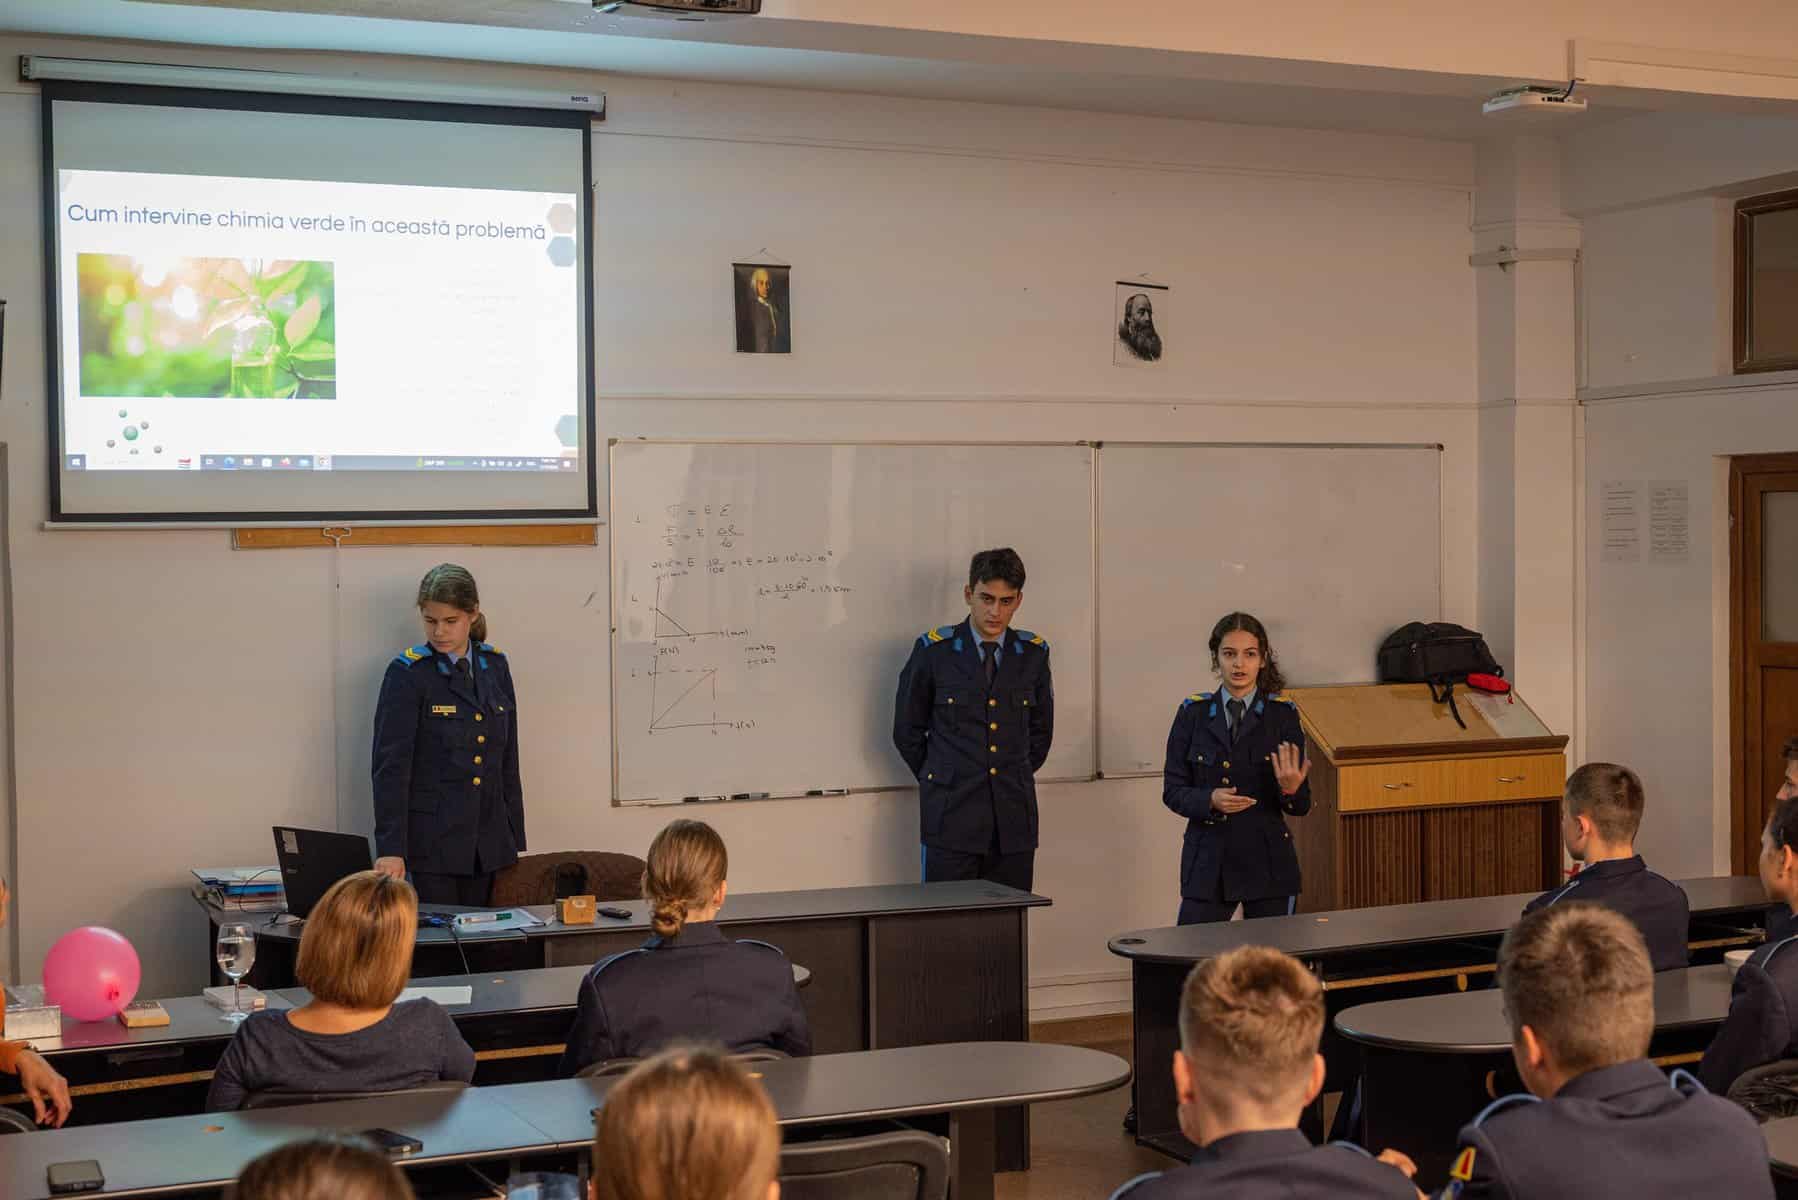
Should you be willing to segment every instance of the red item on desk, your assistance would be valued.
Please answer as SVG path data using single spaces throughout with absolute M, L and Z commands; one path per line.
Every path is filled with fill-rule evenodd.
M 1470 687 L 1486 693 L 1498 695 L 1509 695 L 1512 690 L 1511 684 L 1499 676 L 1481 673 L 1476 673 L 1466 676 L 1466 684 Z

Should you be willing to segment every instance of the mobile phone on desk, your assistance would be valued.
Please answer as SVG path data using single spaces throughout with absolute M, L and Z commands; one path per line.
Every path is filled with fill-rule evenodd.
M 595 909 L 599 914 L 613 919 L 624 920 L 630 919 L 632 915 L 628 909 L 612 906 L 602 906 Z
M 402 1158 L 422 1151 L 422 1143 L 419 1139 L 384 1128 L 372 1128 L 361 1131 L 358 1136 L 370 1142 L 390 1158 Z
M 54 1195 L 79 1193 L 97 1191 L 104 1186 L 104 1176 L 96 1160 L 80 1160 L 51 1164 L 47 1168 L 47 1181 L 50 1192 Z

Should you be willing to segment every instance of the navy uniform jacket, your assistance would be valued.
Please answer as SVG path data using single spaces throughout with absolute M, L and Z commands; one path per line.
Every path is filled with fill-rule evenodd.
M 1284 815 L 1305 816 L 1312 804 L 1308 778 L 1291 798 L 1283 798 L 1270 757 L 1282 741 L 1303 750 L 1305 742 L 1297 710 L 1289 701 L 1257 695 L 1243 716 L 1240 735 L 1232 747 L 1225 709 L 1225 692 L 1187 696 L 1176 714 L 1169 735 L 1164 768 L 1164 804 L 1188 821 L 1181 859 L 1181 896 L 1199 901 L 1233 901 L 1295 895 L 1301 891 L 1300 868 Z M 1257 800 L 1254 806 L 1232 816 L 1212 809 L 1211 792 L 1226 787 Z
M 1638 927 L 1646 942 L 1653 968 L 1656 972 L 1684 968 L 1689 965 L 1689 899 L 1677 884 L 1646 868 L 1641 855 L 1626 859 L 1602 861 L 1585 867 L 1568 883 L 1543 894 L 1525 906 L 1524 915 L 1565 900 L 1598 903 L 1629 918 Z
M 408 648 L 389 664 L 382 684 L 375 714 L 372 761 L 377 856 L 403 857 L 409 871 L 456 875 L 488 874 L 513 864 L 527 845 L 518 756 L 518 717 L 513 683 L 505 655 L 483 642 L 471 647 L 470 659 L 479 678 L 472 690 L 446 656 L 436 654 L 428 644 Z
M 1700 1196 L 1750 1200 L 1773 1198 L 1767 1151 L 1756 1123 L 1743 1109 L 1707 1092 L 1685 1071 L 1676 1071 L 1671 1079 L 1649 1060 L 1638 1059 L 1591 1071 L 1568 1082 L 1552 1100 L 1540 1101 L 1529 1095 L 1509 1096 L 1494 1102 L 1460 1133 L 1461 1150 L 1440 1200 L 1691 1200 Z
M 1398 1169 L 1375 1159 L 1355 1144 L 1339 1142 L 1315 1147 L 1301 1131 L 1291 1129 L 1240 1133 L 1218 1139 L 1198 1151 L 1189 1166 L 1132 1180 L 1113 1194 L 1115 1200 L 1247 1200 L 1416 1200 L 1418 1190 Z
M 1735 974 L 1728 1016 L 1704 1055 L 1696 1074 L 1705 1087 L 1718 1094 L 1725 1094 L 1739 1075 L 1755 1067 L 1798 1056 L 1798 946 L 1792 945 L 1796 937 L 1758 947 Z
M 780 950 L 763 942 L 728 939 L 714 922 L 689 923 L 672 938 L 651 937 L 643 947 L 607 957 L 592 967 L 580 986 L 576 1018 L 561 1061 L 562 1074 L 571 1075 L 590 1063 L 618 1058 L 644 1058 L 676 1040 L 718 1041 L 734 1053 L 765 1046 L 799 1057 L 811 1054 L 809 1023 L 798 994 L 790 962 Z
M 895 704 L 893 740 L 903 760 L 919 781 L 921 840 L 928 847 L 981 855 L 991 850 L 996 830 L 1000 854 L 1034 850 L 1038 841 L 1038 815 L 1034 778 L 1049 754 L 1053 732 L 1053 697 L 1048 644 L 1028 631 L 1008 629 L 991 689 L 986 682 L 978 640 L 966 621 L 927 632 L 919 638 L 900 677 Z

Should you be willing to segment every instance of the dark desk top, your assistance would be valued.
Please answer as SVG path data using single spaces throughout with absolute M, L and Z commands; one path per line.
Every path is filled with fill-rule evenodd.
M 784 1125 L 834 1123 L 1059 1100 L 1098 1093 L 1122 1086 L 1130 1079 L 1130 1065 L 1114 1055 L 1082 1047 L 1022 1042 L 979 1042 L 899 1048 L 758 1063 L 752 1066 Z M 594 1132 L 590 1112 L 617 1081 L 616 1077 L 505 1085 L 482 1089 L 565 1148 L 590 1144 Z
M 579 986 L 589 967 L 579 966 L 526 969 L 501 974 L 448 976 L 410 979 L 406 987 L 471 987 L 471 1002 L 444 1006 L 456 1021 L 503 1013 L 564 1010 L 573 1011 L 578 1001 Z M 64 1017 L 61 1039 L 33 1039 L 32 1045 L 48 1056 L 179 1042 L 229 1040 L 236 1026 L 223 1020 L 221 1011 L 198 996 L 160 1000 L 171 1019 L 168 1026 L 128 1029 L 113 1019 L 83 1023 Z M 266 992 L 270 1008 L 283 1009 L 307 1004 L 312 997 L 306 989 L 299 987 Z M 798 964 L 791 964 L 796 984 L 803 989 L 811 982 L 811 971 Z
M 407 1165 L 450 1162 L 551 1149 L 542 1133 L 490 1096 L 490 1089 L 471 1089 L 464 1092 L 385 1097 L 244 1112 L 206 1114 L 44 1131 L 0 1138 L 0 1192 L 10 1200 L 41 1200 L 49 1195 L 45 1171 L 51 1163 L 88 1159 L 98 1160 L 107 1183 L 103 1191 L 84 1195 L 145 1194 L 221 1185 L 233 1179 L 252 1159 L 275 1147 L 322 1132 L 352 1133 L 369 1128 L 387 1128 L 421 1139 L 422 1151 L 403 1160 Z
M 905 914 L 950 910 L 1039 907 L 1053 903 L 1047 898 L 984 880 L 919 884 L 882 885 L 846 888 L 731 894 L 719 916 L 719 923 L 727 928 L 739 924 Z M 631 911 L 630 920 L 617 920 L 601 916 L 592 924 L 562 925 L 552 905 L 519 905 L 546 923 L 523 931 L 486 934 L 465 930 L 459 932 L 462 941 L 544 937 L 627 931 L 648 935 L 650 928 L 648 906 L 643 900 L 604 902 Z M 297 942 L 301 926 L 288 922 L 268 925 L 270 914 L 227 911 L 208 901 L 200 900 L 215 925 L 222 920 L 240 919 L 254 924 L 257 937 Z M 448 929 L 423 928 L 419 932 L 419 945 L 449 943 L 452 939 Z M 467 911 L 449 906 L 426 906 L 425 911 Z
M 1496 987 L 1475 992 L 1451 993 L 1379 1002 L 1346 1009 L 1335 1016 L 1335 1029 L 1348 1040 L 1387 1049 L 1452 1054 L 1495 1054 L 1511 1050 L 1511 1030 L 1502 1010 L 1502 992 Z M 1725 963 L 1665 972 L 1655 975 L 1655 1012 L 1657 1033 L 1722 1023 L 1728 1012 L 1733 974 Z
M 1109 941 L 1110 952 L 1129 959 L 1177 964 L 1198 962 L 1246 944 L 1269 945 L 1299 958 L 1371 950 L 1394 945 L 1439 942 L 1500 935 L 1516 922 L 1536 892 L 1471 899 L 1427 902 L 1240 921 L 1139 930 L 1118 935 Z M 1682 880 L 1694 918 L 1763 910 L 1772 907 L 1757 876 L 1730 876 Z
M 346 1133 L 380 1126 L 421 1139 L 424 1148 L 403 1166 L 575 1149 L 590 1144 L 593 1128 L 590 1111 L 616 1079 L 554 1081 L 433 1094 L 385 1097 L 246 1112 L 209 1114 L 46 1131 L 0 1138 L 0 1194 L 11 1200 L 45 1200 L 48 1164 L 94 1158 L 106 1176 L 106 1189 L 93 1195 L 143 1195 L 223 1184 L 258 1155 L 278 1145 L 324 1131 Z M 1080 1047 L 1008 1042 L 951 1044 L 814 1057 L 756 1065 L 783 1124 L 828 1124 L 861 1119 L 1057 1100 L 1106 1091 L 1128 1082 L 1130 1066 L 1116 1056 Z

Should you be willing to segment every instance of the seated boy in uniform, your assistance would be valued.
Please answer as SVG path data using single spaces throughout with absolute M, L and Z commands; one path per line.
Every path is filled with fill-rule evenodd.
M 1798 936 L 1787 935 L 1758 947 L 1734 976 L 1729 1014 L 1697 1068 L 1700 1081 L 1713 1092 L 1724 1094 L 1744 1071 L 1783 1059 L 1798 1058 L 1798 944 Z M 1798 917 L 1798 737 L 1786 743 L 1786 772 L 1777 807 L 1763 832 L 1759 871 L 1769 898 L 1780 902 L 1782 909 Z
M 1649 870 L 1633 846 L 1644 812 L 1644 791 L 1638 775 L 1624 766 L 1596 761 L 1578 768 L 1566 783 L 1562 815 L 1564 840 L 1569 856 L 1585 865 L 1571 881 L 1538 897 L 1524 909 L 1526 914 L 1572 899 L 1600 903 L 1630 918 L 1643 934 L 1655 972 L 1688 966 L 1689 902 L 1680 886 Z
M 1513 1059 L 1530 1093 L 1498 1099 L 1460 1132 L 1461 1149 L 1439 1200 L 1589 1200 L 1593 1197 L 1669 1198 L 1718 1197 L 1746 1200 L 1773 1197 L 1767 1152 L 1753 1119 L 1727 1101 L 1709 1094 L 1688 1074 L 1677 1070 L 1671 1079 L 1645 1057 L 1654 1028 L 1653 974 L 1643 936 L 1633 923 L 1610 909 L 1592 903 L 1564 902 L 1527 915 L 1507 934 L 1500 952 L 1499 977 L 1513 1038 Z
M 1317 1053 L 1325 1016 L 1321 984 L 1295 960 L 1269 947 L 1246 946 L 1198 964 L 1185 982 L 1180 1015 L 1181 1046 L 1173 1061 L 1181 1130 L 1202 1149 L 1189 1166 L 1129 1181 L 1113 1197 L 1134 1200 L 1249 1200 L 1276 1195 L 1286 1200 L 1381 1198 L 1416 1200 L 1419 1193 L 1408 1177 L 1416 1168 L 1395 1151 L 1378 1160 L 1347 1142 L 1315 1147 L 1296 1126 L 1305 1107 L 1319 1094 L 1324 1076 L 1324 1059 Z

